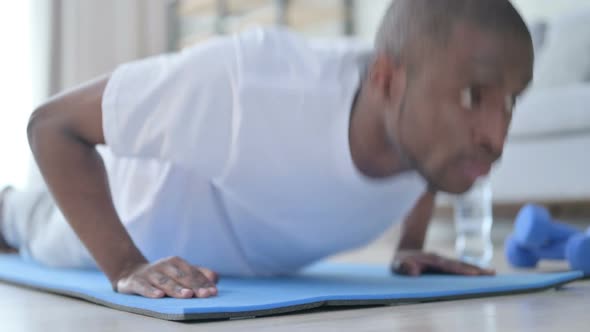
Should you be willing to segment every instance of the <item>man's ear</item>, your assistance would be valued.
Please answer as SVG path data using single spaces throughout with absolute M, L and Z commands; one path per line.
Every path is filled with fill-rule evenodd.
M 369 73 L 369 78 L 372 89 L 374 93 L 377 93 L 382 100 L 387 103 L 392 103 L 397 105 L 401 103 L 406 87 L 406 70 L 404 66 L 390 55 L 385 53 L 381 53 L 377 55 Z

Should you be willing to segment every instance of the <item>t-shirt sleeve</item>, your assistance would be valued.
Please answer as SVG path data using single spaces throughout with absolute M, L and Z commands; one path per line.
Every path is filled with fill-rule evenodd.
M 116 156 L 155 159 L 187 166 L 211 176 L 222 170 L 230 148 L 233 110 L 236 76 L 235 46 L 230 36 L 210 41 L 176 54 L 163 55 L 125 64 L 117 68 L 111 76 L 104 93 L 102 103 L 103 127 L 106 143 Z

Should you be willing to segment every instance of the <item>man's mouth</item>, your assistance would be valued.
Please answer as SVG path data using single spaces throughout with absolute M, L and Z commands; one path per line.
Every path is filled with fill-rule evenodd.
M 478 178 L 489 174 L 491 170 L 491 163 L 484 161 L 478 160 L 474 160 L 467 160 L 463 163 L 461 170 L 464 175 L 468 179 L 473 182 Z

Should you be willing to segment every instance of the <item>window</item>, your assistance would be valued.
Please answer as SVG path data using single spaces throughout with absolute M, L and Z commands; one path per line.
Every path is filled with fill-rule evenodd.
M 0 68 L 0 188 L 8 184 L 18 187 L 24 186 L 27 180 L 28 172 L 31 159 L 26 137 L 26 123 L 33 106 L 32 94 L 31 51 L 31 33 L 30 2 L 26 0 L 22 1 L 0 1 L 0 40 L 2 44 Z

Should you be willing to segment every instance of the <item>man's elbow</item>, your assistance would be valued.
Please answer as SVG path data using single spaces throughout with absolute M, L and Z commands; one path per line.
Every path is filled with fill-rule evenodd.
M 47 104 L 43 104 L 35 109 L 32 113 L 28 121 L 27 128 L 27 135 L 29 143 L 32 146 L 34 142 L 38 137 L 42 127 L 46 125 L 47 119 L 50 115 L 50 110 Z
M 54 134 L 64 128 L 64 122 L 59 119 L 63 118 L 57 108 L 50 101 L 36 108 L 32 113 L 28 121 L 27 128 L 27 135 L 30 147 L 35 153 L 35 148 L 39 143 L 47 140 L 49 135 Z
M 103 93 L 109 77 L 103 77 L 89 83 L 54 97 L 34 110 L 28 122 L 27 131 L 29 143 L 34 150 L 35 143 L 41 143 L 47 139 L 64 138 L 93 147 L 98 144 L 104 144 L 104 135 L 102 127 L 102 110 L 101 106 Z

